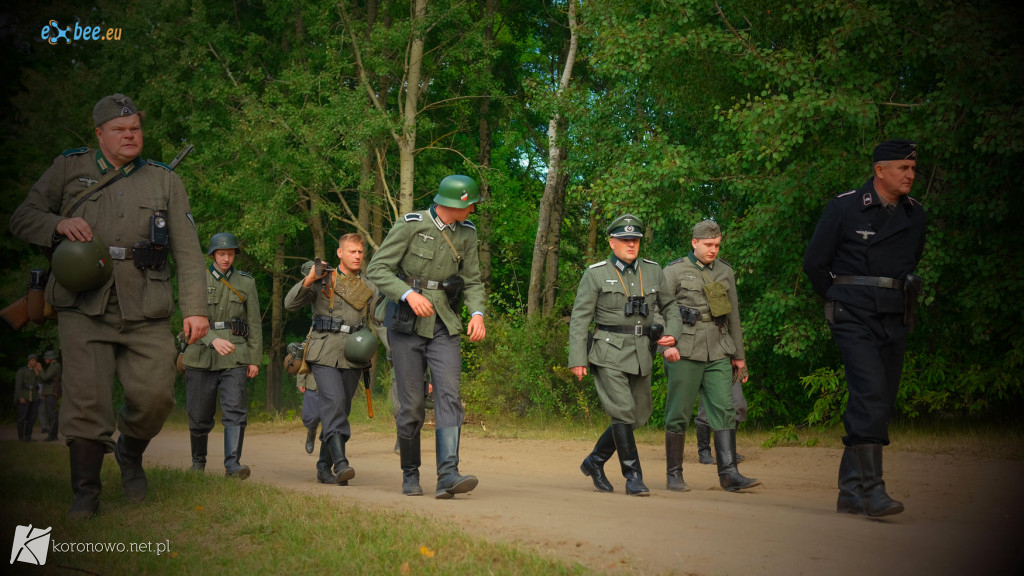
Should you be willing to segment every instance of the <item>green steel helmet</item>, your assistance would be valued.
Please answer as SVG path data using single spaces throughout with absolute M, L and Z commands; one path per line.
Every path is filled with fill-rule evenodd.
M 52 256 L 52 273 L 59 284 L 70 291 L 77 292 L 93 290 L 103 286 L 111 277 L 113 270 L 113 264 L 108 249 L 98 235 L 94 234 L 93 239 L 87 242 L 65 240 L 59 243 Z
M 450 175 L 441 181 L 438 191 L 433 200 L 436 204 L 454 208 L 466 208 L 479 201 L 480 197 L 478 184 L 475 180 L 467 176 L 461 175 Z
M 354 364 L 368 364 L 376 354 L 378 346 L 378 339 L 367 325 L 363 328 L 352 334 L 346 339 L 344 353 L 347 360 Z
M 54 360 L 58 359 L 58 357 L 57 353 L 53 350 L 46 350 L 43 356 L 44 361 L 45 360 Z
M 212 255 L 216 250 L 223 249 L 235 249 L 237 254 L 239 249 L 238 242 L 236 238 L 233 234 L 225 232 L 214 234 L 211 238 L 207 255 Z

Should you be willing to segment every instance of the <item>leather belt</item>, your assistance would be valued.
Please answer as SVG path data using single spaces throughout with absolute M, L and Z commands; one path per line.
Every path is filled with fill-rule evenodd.
M 862 276 L 842 275 L 836 275 L 833 280 L 833 285 L 850 285 L 875 287 L 900 290 L 904 288 L 905 282 L 901 280 L 885 277 Z
M 340 318 L 335 318 L 327 316 L 318 315 L 314 315 L 312 326 L 313 330 L 320 332 L 344 333 L 349 334 L 354 333 L 362 329 L 363 325 L 355 326 L 344 324 Z
M 121 260 L 130 260 L 134 258 L 133 249 L 129 247 L 108 246 L 108 250 L 112 259 Z
M 409 286 L 413 288 L 417 288 L 433 290 L 437 290 L 442 289 L 442 282 L 430 280 L 425 280 L 403 276 L 399 277 Z
M 622 326 L 614 325 L 606 325 L 596 324 L 596 330 L 622 334 L 632 334 L 638 336 L 643 336 L 650 335 L 650 331 L 649 327 L 641 325 Z

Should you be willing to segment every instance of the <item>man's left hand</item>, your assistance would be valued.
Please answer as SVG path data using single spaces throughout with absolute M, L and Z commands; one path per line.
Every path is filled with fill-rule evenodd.
M 667 347 L 674 347 L 676 342 L 675 338 L 669 335 L 665 335 L 660 338 L 656 343 L 660 346 Z
M 477 314 L 472 317 L 468 325 L 467 333 L 471 342 L 476 342 L 484 339 L 486 332 L 484 321 L 482 315 Z
M 741 360 L 733 359 L 731 362 L 733 366 L 734 370 L 734 375 L 737 375 L 741 376 L 741 381 L 744 383 L 748 382 L 749 376 L 746 366 L 745 360 Z

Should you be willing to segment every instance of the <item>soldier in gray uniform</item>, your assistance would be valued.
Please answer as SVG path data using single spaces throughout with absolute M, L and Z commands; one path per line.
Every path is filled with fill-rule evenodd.
M 37 354 L 28 354 L 26 365 L 19 368 L 15 376 L 14 398 L 17 412 L 18 439 L 22 441 L 32 441 L 31 434 L 37 414 L 39 404 L 38 391 L 38 374 L 41 370 Z
M 645 230 L 643 224 L 636 216 L 625 214 L 613 220 L 607 229 L 612 256 L 589 267 L 580 282 L 570 321 L 568 366 L 580 381 L 588 372 L 588 364 L 593 372 L 599 398 L 612 421 L 581 465 L 581 471 L 592 478 L 595 488 L 603 492 L 615 491 L 604 472 L 603 465 L 617 451 L 628 495 L 648 496 L 650 492 L 644 483 L 633 430 L 646 423 L 653 411 L 650 380 L 654 345 L 673 346 L 682 328 L 672 293 L 657 262 L 639 258 L 640 242 Z M 652 330 L 656 314 L 663 316 L 665 323 L 663 336 Z M 587 334 L 592 321 L 596 323 L 592 335 Z
M 346 445 L 351 436 L 349 417 L 353 397 L 358 391 L 360 373 L 369 363 L 355 364 L 348 359 L 345 352 L 351 335 L 361 330 L 369 321 L 375 289 L 360 273 L 365 244 L 359 234 L 346 234 L 340 238 L 337 253 L 340 263 L 338 267 L 333 269 L 319 261 L 311 267 L 305 277 L 291 288 L 285 298 L 285 308 L 294 312 L 309 304 L 312 308 L 312 330 L 306 352 L 306 360 L 316 381 L 319 404 L 319 418 L 322 426 L 320 457 L 317 463 L 317 479 L 320 483 L 345 485 L 356 475 L 346 456 Z
M 222 232 L 211 236 L 208 253 L 213 259 L 206 276 L 210 330 L 207 335 L 188 347 L 184 352 L 185 375 L 192 461 L 191 470 L 201 472 L 205 469 L 209 433 L 214 425 L 217 398 L 219 392 L 224 430 L 224 459 L 226 476 L 244 480 L 250 476 L 250 468 L 240 463 L 248 410 L 247 379 L 257 377 L 262 356 L 262 328 L 261 313 L 255 281 L 249 273 L 234 268 L 233 263 L 239 250 L 237 238 L 231 233 Z
M 466 331 L 471 342 L 481 341 L 486 334 L 483 316 L 485 301 L 484 287 L 481 280 L 476 228 L 467 218 L 480 198 L 477 182 L 467 176 L 451 175 L 442 180 L 432 206 L 426 210 L 407 214 L 396 223 L 372 259 L 367 274 L 387 298 L 378 307 L 377 315 L 387 328 L 397 385 L 397 431 L 403 480 L 402 490 L 404 495 L 423 495 L 419 482 L 420 434 L 425 418 L 424 373 L 429 366 L 434 389 L 435 433 L 437 476 L 435 499 L 451 499 L 456 494 L 469 492 L 477 486 L 479 480 L 473 475 L 461 475 L 458 468 L 460 440 L 464 411 L 460 397 L 461 375 L 460 321 L 461 297 L 472 315 Z
M 39 379 L 42 385 L 41 394 L 41 410 L 48 415 L 47 420 L 49 427 L 48 434 L 44 441 L 48 442 L 57 440 L 58 428 L 58 390 L 60 383 L 62 368 L 55 350 L 47 350 L 43 355 L 44 365 L 39 374 Z
M 666 432 L 667 488 L 674 491 L 689 490 L 681 474 L 686 431 L 698 394 L 703 401 L 714 436 L 719 478 L 722 488 L 731 492 L 759 485 L 757 480 L 744 477 L 738 473 L 735 444 L 735 410 L 732 400 L 733 369 L 743 375 L 746 368 L 734 272 L 727 263 L 717 258 L 721 243 L 721 232 L 717 223 L 707 219 L 694 226 L 690 254 L 669 264 L 664 271 L 668 286 L 674 293 L 683 324 L 681 337 L 675 346 L 663 351 L 668 381 L 666 403 Z
M 54 265 L 45 290 L 46 301 L 57 311 L 63 364 L 60 428 L 69 444 L 73 498 L 70 517 L 89 518 L 98 511 L 101 488 L 100 474 L 104 453 L 113 451 L 121 468 L 123 493 L 130 502 L 143 501 L 148 485 L 142 465 L 143 452 L 162 427 L 174 404 L 175 346 L 169 318 L 175 312 L 169 258 L 174 262 L 185 336 L 191 344 L 208 332 L 203 257 L 186 193 L 178 176 L 162 163 L 139 159 L 143 147 L 142 114 L 127 95 L 117 94 L 100 99 L 92 112 L 99 149 L 81 148 L 64 151 L 34 185 L 9 221 L 14 236 L 45 248 L 55 247 Z M 126 403 L 116 414 L 112 400 L 115 377 L 122 387 Z M 72 256 L 92 253 L 100 256 L 72 261 L 71 265 L 57 258 L 63 252 Z M 113 434 L 116 427 L 121 433 L 115 445 Z

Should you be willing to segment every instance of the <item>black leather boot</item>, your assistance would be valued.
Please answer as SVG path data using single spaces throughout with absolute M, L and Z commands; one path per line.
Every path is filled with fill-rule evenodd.
M 898 514 L 904 512 L 904 506 L 901 502 L 893 500 L 886 492 L 884 482 L 882 478 L 882 444 L 864 444 L 853 446 L 860 465 L 863 495 L 863 505 L 865 514 L 872 517 L 878 517 Z
M 609 426 L 598 439 L 591 454 L 587 456 L 579 468 L 585 476 L 591 477 L 596 489 L 601 492 L 614 492 L 614 489 L 607 477 L 604 470 L 604 465 L 612 456 L 615 452 L 615 443 L 612 433 L 612 428 Z
M 403 473 L 402 494 L 409 496 L 418 496 L 424 494 L 419 482 L 419 468 L 421 464 L 421 452 L 420 435 L 416 434 L 413 438 L 406 438 L 398 437 L 398 443 L 400 454 L 401 468 Z
M 136 504 L 144 501 L 147 493 L 148 483 L 142 464 L 142 456 L 150 441 L 132 437 L 121 434 L 118 438 L 114 451 L 116 460 L 120 467 L 123 492 L 125 499 Z
M 91 518 L 98 512 L 99 502 L 102 486 L 100 475 L 104 456 L 106 452 L 106 447 L 103 443 L 89 440 L 77 439 L 69 444 L 71 481 L 73 492 L 73 500 L 67 517 L 72 520 L 85 520 Z
M 47 436 L 43 441 L 50 442 L 57 440 L 58 431 L 57 422 L 52 422 L 49 428 L 49 432 Z
M 355 470 L 350 466 L 345 453 L 345 446 L 348 438 L 340 434 L 335 434 L 327 440 L 333 464 L 333 470 L 337 484 L 341 485 L 355 477 Z
M 312 427 L 307 429 L 307 434 L 305 442 L 305 450 L 307 454 L 312 454 L 314 450 L 315 445 L 315 441 L 317 433 L 317 424 Z
M 452 499 L 455 494 L 471 492 L 477 485 L 479 480 L 473 475 L 461 475 L 458 470 L 461 427 L 438 428 L 435 433 L 436 447 L 436 456 L 438 479 L 434 498 L 441 499 Z
M 683 460 L 685 441 L 685 434 L 675 433 L 666 431 L 666 438 L 665 443 L 666 451 L 667 473 L 667 489 L 671 491 L 685 492 L 690 490 L 683 478 Z
M 711 453 L 711 448 L 710 444 L 711 436 L 711 430 L 710 426 L 696 422 L 696 431 L 698 451 L 699 463 L 707 465 L 717 463 Z
M 864 514 L 863 493 L 860 464 L 855 449 L 848 445 L 844 450 L 840 464 L 838 478 L 839 495 L 837 501 L 836 509 L 837 513 Z
M 319 458 L 316 465 L 317 472 L 316 477 L 318 482 L 324 484 L 338 484 L 336 477 L 331 470 L 332 463 L 331 459 L 330 450 L 327 443 L 321 442 L 320 447 Z
M 224 432 L 225 462 L 225 475 L 229 477 L 245 480 L 250 476 L 251 470 L 247 465 L 241 465 L 240 460 L 244 439 L 244 427 L 238 426 L 226 426 Z
M 190 431 L 190 443 L 192 459 L 192 464 L 190 471 L 203 473 L 207 461 L 208 441 L 208 434 L 197 434 Z
M 619 459 L 622 473 L 626 480 L 626 494 L 634 496 L 649 496 L 650 492 L 644 483 L 632 425 L 619 423 L 612 423 L 612 433 Z
M 715 449 L 717 458 L 718 472 L 721 487 L 726 491 L 733 492 L 761 485 L 757 479 L 743 477 L 738 471 L 736 464 L 735 450 L 736 430 L 732 429 L 714 430 Z

